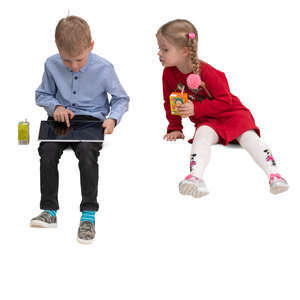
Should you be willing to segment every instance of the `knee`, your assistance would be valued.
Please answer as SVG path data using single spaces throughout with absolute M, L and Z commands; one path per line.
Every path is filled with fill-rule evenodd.
M 49 163 L 58 162 L 59 159 L 62 153 L 61 149 L 60 149 L 56 143 L 41 143 L 41 144 L 38 150 L 39 154 L 41 158 L 41 161 L 45 163 Z
M 213 143 L 205 136 L 203 136 L 199 135 L 196 141 L 197 145 L 199 145 L 207 147 L 211 146 Z
M 101 145 L 98 145 L 98 143 L 80 143 L 77 148 L 75 152 L 76 155 L 79 160 L 79 163 L 83 164 L 88 166 L 97 163 L 98 155 L 99 157 L 99 152 L 101 148 Z
M 194 140 L 198 143 L 205 145 L 212 145 L 217 143 L 219 139 L 218 136 L 218 135 L 214 129 L 208 126 L 204 125 L 198 128 L 195 134 Z
M 260 138 L 254 130 L 249 130 L 245 132 L 235 139 L 239 142 L 238 143 L 243 147 L 246 146 L 250 143 L 257 142 L 261 139 Z

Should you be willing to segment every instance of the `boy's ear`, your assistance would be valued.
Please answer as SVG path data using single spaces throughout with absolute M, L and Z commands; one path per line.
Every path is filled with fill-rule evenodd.
M 92 41 L 91 44 L 91 52 L 93 50 L 94 46 L 94 41 Z

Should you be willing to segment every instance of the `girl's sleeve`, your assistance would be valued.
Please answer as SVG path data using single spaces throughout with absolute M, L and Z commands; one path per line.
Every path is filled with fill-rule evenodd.
M 205 83 L 208 90 L 212 94 L 212 99 L 205 99 L 201 102 L 197 101 L 194 101 L 194 117 L 198 118 L 203 117 L 214 117 L 223 112 L 230 110 L 232 103 L 232 97 L 228 83 L 225 74 L 222 72 L 211 68 L 205 70 L 202 75 L 202 79 Z
M 174 115 L 171 114 L 170 102 L 169 97 L 172 92 L 170 85 L 168 81 L 168 73 L 165 68 L 163 74 L 163 88 L 164 102 L 164 106 L 166 113 L 166 117 L 169 123 L 168 127 L 167 128 L 167 133 L 171 132 L 172 131 L 182 131 L 183 127 L 182 124 L 182 120 L 180 116 Z

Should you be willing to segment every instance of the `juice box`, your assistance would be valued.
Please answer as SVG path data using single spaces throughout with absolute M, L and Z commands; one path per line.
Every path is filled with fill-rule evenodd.
M 172 92 L 169 97 L 170 101 L 171 114 L 174 115 L 181 115 L 177 112 L 176 105 L 177 104 L 185 104 L 187 102 L 188 98 L 188 94 L 186 93 L 176 92 Z
M 29 123 L 26 118 L 25 121 L 22 121 L 18 123 L 18 144 L 21 145 L 28 145 L 29 143 Z

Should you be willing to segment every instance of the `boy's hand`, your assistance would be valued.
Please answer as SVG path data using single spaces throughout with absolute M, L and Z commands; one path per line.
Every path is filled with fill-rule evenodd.
M 112 134 L 115 127 L 116 121 L 113 119 L 107 119 L 103 122 L 102 127 L 105 128 L 104 134 Z
M 74 113 L 70 110 L 69 110 L 62 106 L 56 106 L 54 113 L 53 112 L 53 117 L 55 121 L 62 122 L 66 122 L 67 127 L 70 127 L 69 117 L 69 115 L 71 120 L 74 116 Z
M 173 131 L 169 133 L 167 133 L 164 137 L 164 139 L 168 141 L 176 141 L 178 139 L 183 139 L 185 138 L 182 132 L 180 131 Z
M 192 101 L 188 100 L 187 103 L 183 104 L 178 104 L 176 107 L 178 112 L 182 118 L 190 117 L 194 115 L 194 105 Z

